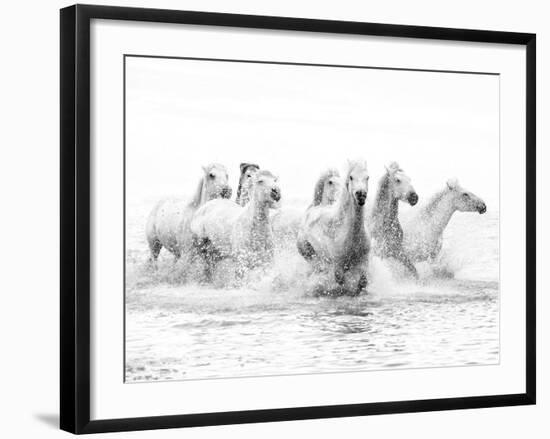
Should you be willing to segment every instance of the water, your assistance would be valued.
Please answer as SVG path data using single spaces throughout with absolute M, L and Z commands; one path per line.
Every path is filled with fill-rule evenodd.
M 320 281 L 307 276 L 308 266 L 293 250 L 278 254 L 273 267 L 268 272 L 254 273 L 243 288 L 199 285 L 180 264 L 174 264 L 172 256 L 163 250 L 156 273 L 145 263 L 148 253 L 144 233 L 144 224 L 152 202 L 140 202 L 127 205 L 126 354 L 126 380 L 130 382 L 356 371 L 387 369 L 496 364 L 499 360 L 498 230 L 498 212 L 489 212 L 484 215 L 456 213 L 446 231 L 444 245 L 445 271 L 454 272 L 454 278 L 436 277 L 426 263 L 418 266 L 421 276 L 419 281 L 403 279 L 391 264 L 375 258 L 372 262 L 369 294 L 356 297 L 327 298 L 310 295 L 312 283 Z

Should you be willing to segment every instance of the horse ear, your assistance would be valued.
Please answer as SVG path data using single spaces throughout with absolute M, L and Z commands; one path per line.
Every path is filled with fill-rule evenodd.
M 458 188 L 459 184 L 457 179 L 455 178 L 451 178 L 453 179 L 449 179 L 446 184 L 447 184 L 447 187 L 451 190 L 455 190 Z
M 240 164 L 240 172 L 242 173 L 249 167 L 254 167 L 258 169 L 260 169 L 259 165 L 252 163 L 248 163 L 244 162 Z
M 392 161 L 386 166 L 385 167 L 386 171 L 388 174 L 393 173 L 399 170 L 400 169 L 398 163 L 394 161 Z

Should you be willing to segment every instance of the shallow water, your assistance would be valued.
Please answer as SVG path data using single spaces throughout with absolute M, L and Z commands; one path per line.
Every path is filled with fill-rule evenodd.
M 454 278 L 444 279 L 437 277 L 425 263 L 418 266 L 421 275 L 419 281 L 403 279 L 393 265 L 375 258 L 370 266 L 371 280 L 366 296 L 333 298 L 313 296 L 311 286 L 321 280 L 309 277 L 307 264 L 292 250 L 279 253 L 272 269 L 267 272 L 254 273 L 244 286 L 224 288 L 198 284 L 188 273 L 189 268 L 173 262 L 173 258 L 163 250 L 156 273 L 146 264 L 147 250 L 144 234 L 144 226 L 151 202 L 128 204 L 127 241 L 126 317 L 126 378 L 128 382 L 160 380 L 315 373 L 384 369 L 496 364 L 499 360 L 498 244 L 498 213 L 476 214 L 455 214 L 445 234 L 444 251 L 445 271 L 454 273 Z

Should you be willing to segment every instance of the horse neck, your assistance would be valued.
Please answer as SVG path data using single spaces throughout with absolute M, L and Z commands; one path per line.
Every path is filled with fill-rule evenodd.
M 256 229 L 269 226 L 269 207 L 268 203 L 264 201 L 258 200 L 253 196 L 247 205 L 247 210 L 249 218 L 251 219 L 252 227 Z
M 337 218 L 347 226 L 348 235 L 356 236 L 362 232 L 364 232 L 364 206 L 358 206 L 353 200 L 346 187 L 342 192 L 342 194 L 339 201 L 337 213 Z
M 390 220 L 394 222 L 397 218 L 398 210 L 398 199 L 390 195 L 390 182 L 389 177 L 387 174 L 381 181 L 377 195 L 373 212 L 376 221 L 381 219 L 386 221 Z
M 431 228 L 438 234 L 442 234 L 444 230 L 447 226 L 453 214 L 456 210 L 453 203 L 453 198 L 450 192 L 445 190 L 444 192 L 437 194 L 426 208 L 427 216 L 432 223 Z
M 236 198 L 236 203 L 242 206 L 247 203 L 245 203 L 243 191 L 243 175 L 241 175 L 238 186 Z
M 351 215 L 350 229 L 354 235 L 364 231 L 364 206 L 358 206 L 355 202 L 351 202 L 349 207 Z

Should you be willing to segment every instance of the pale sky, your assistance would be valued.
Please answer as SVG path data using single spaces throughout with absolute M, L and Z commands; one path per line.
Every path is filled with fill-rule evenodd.
M 348 158 L 366 158 L 372 178 L 368 197 L 374 197 L 377 181 L 384 171 L 384 164 L 396 160 L 411 178 L 423 202 L 443 186 L 448 178 L 457 177 L 463 186 L 484 198 L 491 207 L 498 209 L 499 165 L 499 77 L 486 75 L 275 65 L 147 58 L 126 58 L 127 128 L 126 158 L 127 196 L 130 201 L 177 195 L 187 196 L 195 189 L 203 165 L 215 161 L 227 166 L 235 194 L 240 162 L 255 162 L 279 176 L 284 198 L 310 200 L 316 178 L 328 166 L 342 169 Z

